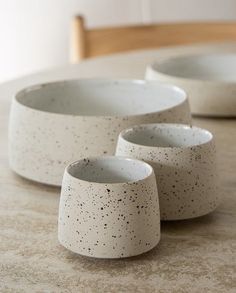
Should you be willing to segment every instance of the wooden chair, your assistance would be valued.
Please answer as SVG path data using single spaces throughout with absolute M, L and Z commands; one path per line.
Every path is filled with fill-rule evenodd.
M 86 29 L 84 18 L 81 16 L 77 16 L 73 19 L 72 26 L 71 62 L 75 63 L 85 58 L 119 52 L 148 48 L 155 48 L 165 46 L 218 41 L 236 41 L 236 22 L 219 22 L 191 23 L 175 23 L 148 25 L 133 26 L 91 29 Z

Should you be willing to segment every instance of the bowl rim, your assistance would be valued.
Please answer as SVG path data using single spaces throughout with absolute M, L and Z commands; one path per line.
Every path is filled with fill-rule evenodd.
M 170 57 L 163 58 L 159 61 L 155 61 L 150 64 L 146 66 L 146 76 L 148 71 L 151 71 L 157 74 L 166 78 L 171 79 L 170 83 L 173 82 L 174 84 L 174 80 L 176 80 L 184 82 L 193 82 L 197 84 L 201 84 L 204 83 L 205 85 L 220 86 L 236 86 L 236 80 L 235 82 L 231 81 L 219 81 L 221 80 L 200 79 L 188 77 L 182 77 L 172 74 L 162 73 L 164 72 L 157 70 L 159 69 L 154 67 L 161 65 L 165 63 L 170 62 L 177 59 L 182 59 L 192 57 L 201 57 L 206 56 L 204 57 L 215 56 L 234 56 L 236 59 L 236 53 L 212 53 L 214 54 L 208 53 L 199 53 L 197 54 L 189 54 L 173 55 Z
M 121 140 L 130 145 L 132 145 L 136 147 L 140 147 L 145 148 L 148 150 L 152 149 L 153 150 L 159 149 L 162 150 L 176 150 L 174 151 L 181 150 L 191 150 L 194 148 L 196 148 L 208 145 L 210 143 L 214 142 L 214 136 L 209 130 L 199 127 L 186 124 L 170 123 L 147 123 L 145 124 L 141 124 L 132 126 L 121 131 L 118 137 L 117 147 L 117 149 L 119 144 L 119 140 Z M 164 129 L 168 127 L 175 128 L 190 129 L 197 130 L 208 135 L 209 139 L 205 142 L 188 146 L 181 146 L 177 147 L 177 146 L 172 147 L 158 146 L 150 146 L 142 144 L 132 142 L 128 140 L 124 137 L 125 134 L 129 132 L 133 132 L 135 129 L 152 127 L 152 126 L 156 126 Z
M 40 113 L 46 115 L 54 115 L 57 117 L 64 117 L 83 118 L 88 118 L 100 119 L 102 118 L 110 120 L 111 119 L 126 119 L 130 117 L 138 117 L 147 116 L 171 110 L 184 104 L 188 101 L 188 95 L 184 89 L 173 84 L 166 83 L 162 83 L 154 80 L 136 79 L 112 78 L 76 78 L 74 79 L 66 79 L 49 82 L 41 83 L 33 85 L 28 86 L 18 91 L 14 94 L 13 98 L 13 102 L 19 106 L 29 110 L 36 113 Z M 166 107 L 160 110 L 156 111 L 147 112 L 134 114 L 116 115 L 92 115 L 70 114 L 59 113 L 53 112 L 49 112 L 33 108 L 23 104 L 19 100 L 20 97 L 26 93 L 43 88 L 44 87 L 49 87 L 54 85 L 61 84 L 69 82 L 80 82 L 78 81 L 87 82 L 105 82 L 109 83 L 113 82 L 122 83 L 128 83 L 145 85 L 150 84 L 155 84 L 163 88 L 168 88 L 172 90 L 181 94 L 181 101 L 171 106 Z
M 154 172 L 153 167 L 145 161 L 134 158 L 132 158 L 125 156 L 107 155 L 103 155 L 105 156 L 93 156 L 80 159 L 69 164 L 65 169 L 63 178 L 62 182 L 62 186 L 63 186 L 64 176 L 68 176 L 69 178 L 73 179 L 74 182 L 83 182 L 83 184 L 93 185 L 104 186 L 114 186 L 123 185 L 121 186 L 128 185 L 136 185 L 145 181 L 149 178 L 153 176 Z M 86 162 L 88 160 L 103 160 L 105 159 L 119 160 L 130 161 L 134 161 L 141 165 L 145 166 L 148 171 L 148 175 L 140 179 L 120 182 L 104 182 L 90 181 L 79 178 L 72 175 L 69 171 L 73 166 L 82 163 Z

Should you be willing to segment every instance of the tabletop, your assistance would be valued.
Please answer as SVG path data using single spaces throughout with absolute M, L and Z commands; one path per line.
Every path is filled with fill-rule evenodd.
M 222 198 L 222 204 L 212 214 L 191 220 L 165 222 L 160 223 L 162 235 L 160 244 L 150 252 L 137 257 L 117 260 L 102 260 L 83 257 L 72 253 L 59 245 L 57 238 L 57 220 L 60 189 L 42 185 L 24 179 L 15 174 L 9 169 L 7 153 L 7 127 L 11 98 L 15 92 L 26 86 L 41 82 L 82 77 L 96 77 L 143 78 L 146 65 L 152 61 L 171 55 L 189 52 L 211 51 L 236 51 L 236 43 L 208 45 L 202 45 L 196 46 L 167 48 L 156 50 L 146 50 L 90 59 L 77 65 L 73 65 L 34 74 L 0 85 L 0 248 L 0 292 L 162 292 L 232 292 L 236 292 L 236 157 L 236 119 L 193 118 L 193 124 L 209 129 L 215 135 L 217 147 L 220 179 L 220 191 Z

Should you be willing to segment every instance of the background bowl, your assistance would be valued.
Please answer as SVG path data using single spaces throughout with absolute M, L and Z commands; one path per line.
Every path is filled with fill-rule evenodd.
M 10 118 L 9 133 L 9 151 L 10 165 L 13 170 L 24 177 L 40 182 L 55 185 L 61 185 L 64 168 L 71 162 L 84 157 L 108 154 L 114 154 L 117 138 L 121 130 L 135 124 L 157 122 L 167 122 L 190 123 L 191 119 L 188 102 L 185 92 L 174 86 L 161 85 L 155 82 L 124 80 L 81 79 L 59 82 L 35 86 L 19 92 L 13 99 Z
M 212 134 L 206 130 L 194 127 L 184 125 L 168 124 L 148 124 L 138 126 L 122 131 L 119 137 L 116 153 L 119 156 L 129 157 L 143 160 L 152 165 L 156 176 L 157 186 L 159 195 L 161 216 L 161 220 L 177 220 L 193 218 L 204 215 L 214 210 L 220 202 L 220 196 L 218 192 L 217 173 L 215 151 L 215 144 Z
M 192 113 L 205 116 L 236 116 L 236 54 L 203 54 L 197 55 L 182 56 L 166 59 L 148 66 L 146 72 L 146 79 L 174 84 L 184 89 L 188 93 Z
M 144 162 L 127 158 L 121 158 L 113 156 L 100 157 L 84 159 L 71 164 L 65 171 L 62 187 L 59 211 L 58 230 L 58 235 L 60 243 L 68 249 L 80 254 L 93 257 L 104 258 L 119 258 L 137 255 L 145 252 L 156 246 L 160 239 L 160 217 L 158 196 L 155 177 L 152 167 Z

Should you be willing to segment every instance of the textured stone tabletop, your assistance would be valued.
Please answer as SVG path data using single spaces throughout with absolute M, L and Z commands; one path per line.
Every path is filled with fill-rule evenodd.
M 84 62 L 79 65 L 66 67 L 29 76 L 4 84 L 0 86 L 0 260 L 0 292 L 161 292 L 189 292 L 193 293 L 206 292 L 236 292 L 236 119 L 222 119 L 194 118 L 194 124 L 208 129 L 214 133 L 217 143 L 220 179 L 220 190 L 223 200 L 221 205 L 215 212 L 203 217 L 187 221 L 161 222 L 162 237 L 160 244 L 150 252 L 135 258 L 116 260 L 101 260 L 91 259 L 76 255 L 68 251 L 59 245 L 57 238 L 57 216 L 60 190 L 31 182 L 14 174 L 8 167 L 7 148 L 7 128 L 11 96 L 19 89 L 27 85 L 39 82 L 73 77 L 104 76 L 142 78 L 145 70 L 145 64 L 156 58 L 169 54 L 198 50 L 204 47 L 194 47 L 184 48 L 180 47 L 175 49 L 143 51 L 93 59 Z M 223 50 L 236 51 L 236 43 L 216 47 Z

